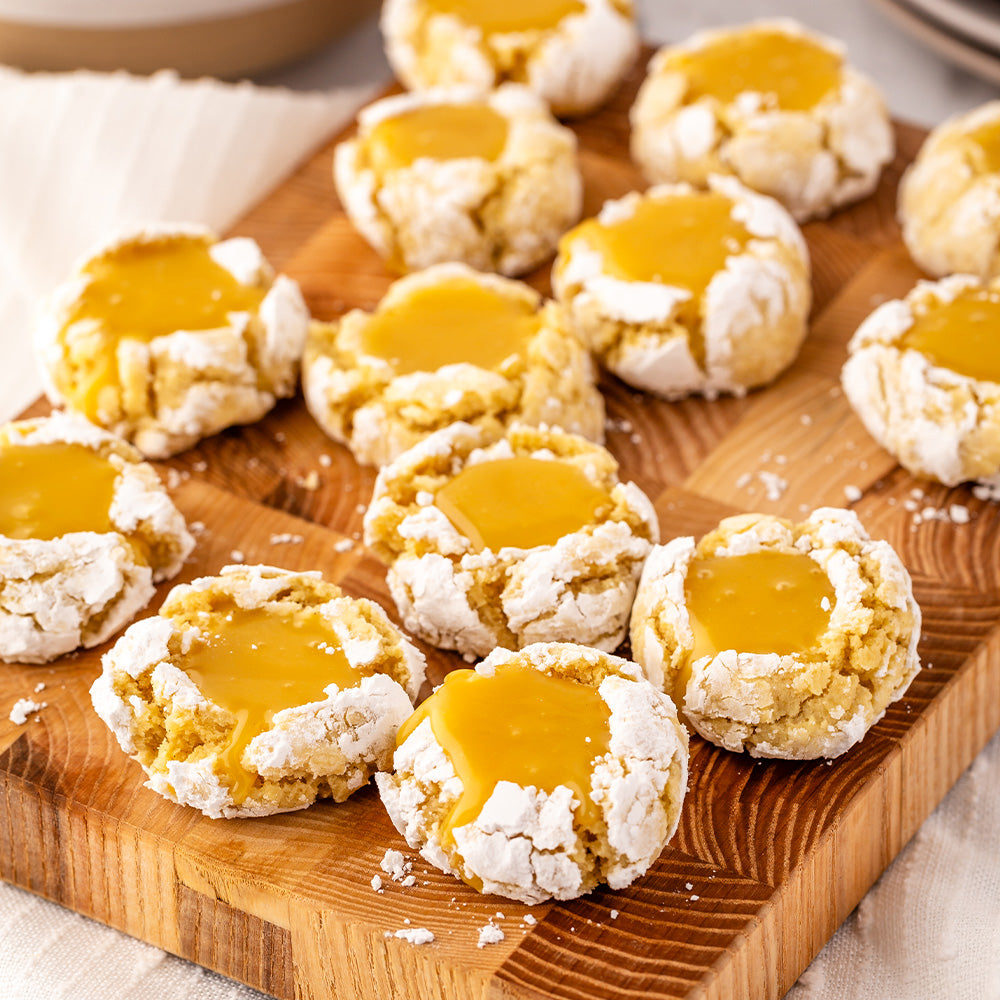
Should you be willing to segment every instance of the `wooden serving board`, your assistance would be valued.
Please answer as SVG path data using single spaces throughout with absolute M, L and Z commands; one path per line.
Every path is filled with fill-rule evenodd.
M 845 485 L 864 491 L 854 507 L 872 534 L 895 545 L 913 575 L 925 622 L 920 651 L 926 669 L 861 744 L 833 763 L 756 762 L 693 739 L 690 783 L 679 831 L 648 874 L 628 889 L 530 909 L 496 897 L 485 897 L 414 858 L 415 885 L 407 889 L 385 877 L 381 895 L 369 885 L 387 847 L 407 850 L 370 787 L 347 802 L 261 820 L 214 821 L 155 796 L 91 710 L 88 693 L 104 649 L 71 655 L 49 666 L 0 668 L 0 877 L 280 998 L 560 998 L 777 998 L 787 990 L 1000 724 L 1000 514 L 966 490 L 919 484 L 874 445 L 849 408 L 837 384 L 847 338 L 877 301 L 906 292 L 918 275 L 900 245 L 893 217 L 896 182 L 923 137 L 919 130 L 898 126 L 899 154 L 873 198 L 805 230 L 813 257 L 815 304 L 810 336 L 796 364 L 772 386 L 742 399 L 658 401 L 608 379 L 609 445 L 623 468 L 655 501 L 663 536 L 705 532 L 727 514 L 753 508 L 797 518 L 816 505 L 845 505 Z M 296 398 L 253 426 L 230 430 L 165 464 L 183 474 L 174 497 L 186 516 L 206 526 L 183 579 L 216 572 L 239 549 L 247 561 L 321 570 L 352 594 L 372 597 L 392 609 L 381 566 L 359 545 L 338 553 L 336 542 L 357 538 L 375 474 L 325 438 Z M 354 232 L 336 203 L 330 179 L 331 143 L 234 230 L 257 238 L 273 262 L 299 281 L 316 316 L 329 319 L 354 306 L 373 307 L 391 281 L 380 261 Z M 639 70 L 611 107 L 578 124 L 588 212 L 643 183 L 627 159 L 627 111 L 639 80 Z M 917 520 L 907 506 L 914 488 L 924 491 L 918 506 L 965 505 L 971 521 Z M 43 681 L 46 709 L 22 727 L 6 721 L 9 707 Z M 385 934 L 408 926 L 430 928 L 436 940 L 419 948 Z M 506 932 L 502 943 L 478 949 L 478 929 L 491 918 Z M 433 682 L 462 662 L 427 648 Z M 760 472 L 773 472 L 786 482 L 768 497 Z M 547 291 L 547 268 L 532 283 Z M 283 532 L 302 540 L 274 545 Z

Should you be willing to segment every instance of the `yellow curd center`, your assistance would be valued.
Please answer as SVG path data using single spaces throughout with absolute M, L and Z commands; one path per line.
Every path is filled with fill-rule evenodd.
M 695 642 L 689 662 L 727 650 L 750 653 L 776 653 L 786 655 L 805 651 L 814 646 L 828 625 L 835 593 L 827 575 L 816 562 L 804 554 L 764 551 L 737 556 L 702 557 L 691 561 L 685 580 L 686 600 Z M 675 700 L 682 700 L 690 672 L 684 671 L 685 676 L 678 678 L 673 693 Z
M 401 745 L 424 719 L 429 719 L 434 735 L 460 777 L 464 790 L 442 826 L 444 841 L 453 842 L 453 830 L 474 820 L 500 780 L 551 792 L 559 785 L 570 787 L 577 801 L 576 818 L 590 827 L 600 814 L 590 796 L 592 761 L 608 752 L 610 710 L 594 688 L 567 679 L 551 677 L 529 667 L 514 664 L 498 666 L 492 678 L 462 669 L 451 672 L 442 685 L 415 712 L 400 729 L 396 742 Z
M 387 360 L 398 374 L 435 371 L 445 365 L 465 362 L 486 369 L 494 369 L 507 358 L 522 351 L 530 338 L 537 332 L 539 320 L 530 304 L 511 299 L 470 279 L 458 278 L 416 289 L 401 302 L 373 313 L 364 329 L 361 346 L 366 353 Z
M 104 387 L 117 384 L 117 345 L 123 339 L 146 342 L 178 330 L 199 331 L 227 326 L 230 313 L 257 310 L 266 290 L 244 286 L 211 258 L 208 241 L 197 237 L 173 237 L 145 243 L 127 243 L 91 261 L 83 271 L 90 278 L 68 319 L 68 325 L 92 320 L 101 334 L 77 383 L 64 389 L 72 405 L 94 420 L 99 416 L 98 396 Z
M 728 104 L 741 93 L 750 92 L 766 95 L 769 105 L 788 111 L 810 110 L 829 92 L 839 85 L 842 61 L 839 55 L 808 39 L 770 30 L 748 30 L 726 35 L 694 51 L 678 53 L 669 63 L 670 68 L 683 72 L 689 80 L 685 100 L 690 103 L 706 95 Z
M 380 121 L 372 130 L 369 137 L 369 152 L 374 170 L 380 174 L 405 167 L 424 157 L 441 160 L 471 157 L 494 161 L 500 156 L 507 142 L 508 126 L 506 118 L 484 103 L 467 105 L 433 105 L 414 109 Z
M 464 22 L 478 27 L 486 34 L 514 32 L 552 28 L 567 16 L 584 12 L 586 6 L 579 0 L 479 0 L 428 0 L 427 6 L 432 13 L 452 15 Z
M 937 302 L 925 311 L 916 315 L 914 323 L 901 339 L 900 346 L 921 352 L 933 363 L 962 375 L 983 381 L 1000 382 L 1000 293 L 983 290 L 968 290 L 949 303 Z
M 528 548 L 553 544 L 560 538 L 596 521 L 600 511 L 611 502 L 608 493 L 592 484 L 581 470 L 564 462 L 526 457 L 515 457 L 470 465 L 436 493 L 435 504 L 478 551 L 488 548 L 495 552 L 504 547 Z
M 276 712 L 325 698 L 324 688 L 334 682 L 342 689 L 358 686 L 363 676 L 351 667 L 331 627 L 316 610 L 293 615 L 258 609 L 243 609 L 233 606 L 219 630 L 205 634 L 193 643 L 180 664 L 208 699 L 231 712 L 239 720 L 222 755 L 235 803 L 242 803 L 254 785 L 255 776 L 241 765 L 242 754 L 253 738 L 268 728 Z
M 974 168 L 980 173 L 991 173 L 1000 172 L 1000 119 L 996 119 L 964 134 L 969 143 L 969 154 L 972 160 Z
M 10 538 L 49 540 L 70 532 L 89 531 L 101 533 L 115 530 L 109 515 L 117 471 L 110 462 L 82 444 L 52 443 L 33 445 L 0 445 L 0 534 Z

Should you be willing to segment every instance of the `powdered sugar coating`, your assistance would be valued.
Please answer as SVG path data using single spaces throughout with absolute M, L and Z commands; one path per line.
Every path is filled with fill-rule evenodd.
M 399 95 L 381 99 L 358 113 L 358 135 L 337 145 L 334 160 L 334 177 L 340 199 L 351 221 L 373 248 L 397 270 L 419 270 L 444 261 L 460 261 L 478 269 L 510 275 L 523 274 L 552 255 L 560 235 L 579 218 L 583 187 L 576 160 L 576 141 L 573 133 L 556 122 L 540 99 L 522 86 L 508 84 L 488 94 L 469 88 L 434 89 L 424 93 Z M 505 146 L 495 161 L 473 156 L 445 159 L 423 156 L 408 165 L 377 172 L 372 160 L 370 135 L 378 122 L 422 107 L 465 104 L 482 102 L 505 119 L 508 131 Z
M 644 558 L 658 538 L 658 524 L 650 501 L 634 484 L 618 482 L 616 461 L 601 447 L 554 429 L 516 427 L 501 435 L 458 422 L 425 440 L 380 471 L 365 519 L 365 541 L 388 566 L 387 581 L 405 628 L 429 642 L 472 658 L 485 656 L 497 646 L 515 649 L 537 642 L 576 641 L 610 652 L 623 640 L 636 583 Z M 436 492 L 470 464 L 517 455 L 564 461 L 582 470 L 593 484 L 609 492 L 610 505 L 597 522 L 570 533 L 550 545 L 477 551 L 437 507 L 419 504 L 418 491 Z
M 867 196 L 874 189 L 884 166 L 893 158 L 894 138 L 885 102 L 875 85 L 846 62 L 841 65 L 839 85 L 808 110 L 796 111 L 769 108 L 761 95 L 746 91 L 727 104 L 707 95 L 686 103 L 687 82 L 684 73 L 671 64 L 672 59 L 734 33 L 768 28 L 806 39 L 843 57 L 841 43 L 812 32 L 791 19 L 778 19 L 699 32 L 681 44 L 661 48 L 651 60 L 648 73 L 630 113 L 632 128 L 632 155 L 652 183 L 686 181 L 703 186 L 712 173 L 732 173 L 750 187 L 779 199 L 799 222 L 826 216 L 837 208 Z
M 387 55 L 394 72 L 409 90 L 423 91 L 429 88 L 467 84 L 483 92 L 509 81 L 527 85 L 559 115 L 587 114 L 607 99 L 633 64 L 640 44 L 631 0 L 582 0 L 584 10 L 567 16 L 550 28 L 488 34 L 450 14 L 433 12 L 424 0 L 387 0 L 382 7 L 381 24 Z
M 201 578 L 171 591 L 158 615 L 134 624 L 103 658 L 103 671 L 90 691 L 95 710 L 114 733 L 123 750 L 143 765 L 150 787 L 170 800 L 195 807 L 213 818 L 259 816 L 306 807 L 322 795 L 342 801 L 368 781 L 373 771 L 389 764 L 398 727 L 408 715 L 424 677 L 424 658 L 372 601 L 349 598 L 315 573 L 294 573 L 266 566 L 227 566 L 218 577 Z M 276 712 L 268 728 L 253 738 L 242 755 L 242 765 L 258 777 L 246 798 L 237 802 L 222 757 L 237 719 L 227 708 L 210 702 L 183 668 L 183 654 L 198 633 L 197 622 L 221 595 L 242 608 L 258 608 L 295 614 L 305 609 L 317 610 L 336 632 L 349 663 L 363 675 L 358 686 L 340 689 L 336 684 L 327 685 L 322 699 Z
M 954 275 L 935 282 L 921 282 L 903 299 L 883 303 L 860 325 L 849 345 L 849 356 L 840 375 L 845 394 L 870 434 L 911 473 L 930 477 L 950 486 L 969 480 L 991 484 L 1000 473 L 1000 384 L 976 379 L 933 363 L 929 357 L 914 349 L 902 346 L 900 340 L 915 321 L 914 310 L 933 302 L 951 302 L 959 293 L 970 289 L 1000 291 L 1000 277 L 987 284 L 970 275 Z
M 94 325 L 91 320 L 72 321 L 72 310 L 90 280 L 82 269 L 112 251 L 131 245 L 153 244 L 186 237 L 208 241 L 212 258 L 241 284 L 267 290 L 256 312 L 230 312 L 228 325 L 214 330 L 176 331 L 147 341 L 120 339 L 115 350 L 116 369 L 99 399 L 98 419 L 101 425 L 132 442 L 146 457 L 165 458 L 228 426 L 255 421 L 271 409 L 277 399 L 294 393 L 309 317 L 296 282 L 282 275 L 275 276 L 253 240 L 242 238 L 220 241 L 207 229 L 192 224 L 159 224 L 117 237 L 86 256 L 53 295 L 35 331 L 35 346 L 46 394 L 56 405 L 72 405 L 69 392 L 77 375 L 92 360 Z
M 482 883 L 482 890 L 533 904 L 551 898 L 572 899 L 605 882 L 615 889 L 625 887 L 646 871 L 675 832 L 686 785 L 687 737 L 668 698 L 645 681 L 635 664 L 593 649 L 569 643 L 538 643 L 515 652 L 497 649 L 475 669 L 486 677 L 508 664 L 526 665 L 552 676 L 566 678 L 595 687 L 611 711 L 609 752 L 592 762 L 591 795 L 600 810 L 600 819 L 591 829 L 582 828 L 575 814 L 575 800 L 569 787 L 560 784 L 550 792 L 501 780 L 474 820 L 454 830 L 454 844 L 446 844 L 441 833 L 443 822 L 462 791 L 462 782 L 435 736 L 429 719 L 420 723 L 396 751 L 393 772 L 376 775 L 381 798 L 395 826 L 424 858 L 444 871 Z
M 0 444 L 39 445 L 61 442 L 83 445 L 107 460 L 117 469 L 109 515 L 113 531 L 77 531 L 49 539 L 16 539 L 0 535 L 0 659 L 16 662 L 44 663 L 74 649 L 98 645 L 123 627 L 152 597 L 155 584 L 176 575 L 195 542 L 156 473 L 131 446 L 73 413 L 55 412 L 51 417 L 10 423 L 0 427 Z
M 691 669 L 679 710 L 700 735 L 723 748 L 756 756 L 794 759 L 833 758 L 847 751 L 882 717 L 888 705 L 902 696 L 920 667 L 916 649 L 922 621 L 907 572 L 895 551 L 885 542 L 871 540 L 852 511 L 821 507 L 799 525 L 770 515 L 750 514 L 728 518 L 696 545 L 693 538 L 680 537 L 654 549 L 645 565 L 632 614 L 630 630 L 633 655 L 654 684 L 671 691 L 687 666 Z M 824 569 L 836 593 L 827 628 L 813 649 L 786 655 L 728 650 L 687 663 L 695 641 L 686 604 L 685 577 L 693 558 L 714 555 L 741 555 L 764 550 L 806 554 Z
M 387 360 L 366 353 L 362 337 L 371 314 L 354 309 L 335 324 L 314 323 L 303 359 L 303 390 L 309 411 L 329 436 L 346 444 L 359 461 L 383 466 L 436 430 L 461 420 L 493 433 L 514 422 L 557 425 L 596 441 L 604 440 L 604 406 L 589 353 L 567 326 L 554 303 L 544 303 L 535 289 L 516 281 L 478 272 L 462 264 L 441 264 L 393 282 L 377 309 L 391 309 L 421 289 L 456 279 L 467 279 L 539 312 L 541 324 L 522 352 L 510 356 L 495 369 L 485 369 L 469 363 L 449 364 L 435 371 L 397 375 Z
M 696 392 L 712 398 L 722 393 L 744 394 L 748 389 L 770 382 L 795 359 L 806 332 L 811 296 L 809 255 L 799 228 L 778 202 L 749 190 L 732 177 L 708 177 L 708 187 L 732 201 L 732 218 L 744 226 L 752 238 L 741 251 L 729 255 L 704 292 L 698 310 L 697 331 L 681 312 L 692 296 L 689 289 L 656 282 L 627 280 L 607 274 L 603 254 L 590 244 L 582 227 L 571 231 L 562 240 L 552 276 L 554 295 L 564 306 L 573 326 L 607 368 L 631 385 L 673 400 Z M 667 199 L 693 193 L 690 184 L 664 184 L 604 204 L 597 220 L 611 225 L 630 217 L 646 199 Z M 695 338 L 703 343 L 702 360 L 696 359 Z
M 1000 172 L 988 168 L 975 141 L 967 135 L 981 128 L 1000 126 L 1000 101 L 991 101 L 967 112 L 954 116 L 932 130 L 900 182 L 898 198 L 898 214 L 904 242 L 913 259 L 923 270 L 936 277 L 954 273 L 974 274 L 985 280 L 1000 276 Z

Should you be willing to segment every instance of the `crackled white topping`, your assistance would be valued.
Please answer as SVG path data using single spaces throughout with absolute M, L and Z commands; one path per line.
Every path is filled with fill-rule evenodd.
M 542 101 L 524 87 L 509 83 L 488 94 L 469 87 L 438 88 L 425 93 L 397 95 L 374 102 L 359 113 L 358 135 L 337 145 L 334 158 L 334 177 L 340 199 L 354 226 L 395 271 L 419 270 L 444 261 L 462 261 L 478 269 L 516 275 L 529 270 L 551 255 L 559 235 L 579 218 L 582 194 L 574 134 L 555 121 Z
M 633 156 L 652 182 L 685 180 L 702 186 L 711 173 L 732 173 L 750 187 L 779 199 L 799 221 L 822 216 L 871 192 L 893 154 L 894 140 L 884 100 L 872 83 L 843 61 L 843 46 L 786 18 L 700 32 L 681 44 L 664 47 L 654 57 L 631 112 Z
M 798 226 L 776 200 L 751 192 L 733 177 L 709 176 L 707 192 L 685 184 L 665 184 L 606 203 L 595 220 L 586 221 L 563 237 L 552 275 L 555 296 L 566 305 L 573 326 L 609 369 L 631 385 L 674 399 L 696 391 L 712 397 L 721 392 L 740 393 L 771 380 L 794 358 L 805 332 L 810 299 L 808 251 Z
M 860 325 L 849 346 L 849 357 L 841 373 L 846 396 L 871 435 L 913 473 L 932 477 L 950 486 L 968 480 L 987 482 L 1000 472 L 1000 384 L 993 360 L 995 318 L 1000 290 L 997 280 L 987 284 L 969 275 L 956 275 L 933 282 L 921 282 L 903 299 L 883 303 Z
M 259 419 L 280 397 L 292 394 L 309 318 L 296 283 L 282 276 L 275 277 L 256 244 L 245 237 L 220 242 L 201 226 L 162 224 L 118 237 L 80 261 L 70 278 L 56 290 L 35 332 L 36 347 L 47 393 L 54 403 L 63 404 L 133 442 L 148 457 L 165 457 L 228 425 Z
M 920 630 L 920 615 L 905 568 L 888 543 L 871 541 L 852 511 L 822 507 L 799 525 L 766 515 L 744 515 L 727 519 L 696 546 L 692 538 L 679 538 L 655 549 L 647 561 L 634 606 L 630 628 L 633 653 L 653 683 L 673 693 L 683 713 L 699 733 L 720 746 L 758 756 L 800 759 L 838 756 L 860 740 L 891 703 L 901 697 L 919 668 L 916 646 Z M 743 647 L 699 652 L 698 623 L 692 618 L 689 575 L 702 558 L 739 557 L 762 553 L 808 557 L 824 574 L 833 593 L 810 613 L 829 618 L 819 635 L 803 649 L 772 652 L 749 651 Z M 752 592 L 735 591 L 733 601 L 753 601 Z M 762 599 L 767 584 L 760 580 Z
M 938 277 L 957 272 L 977 275 L 985 281 L 1000 275 L 1000 122 L 1000 101 L 992 101 L 947 120 L 932 131 L 900 182 L 898 201 L 898 214 L 904 242 L 914 260 L 926 273 Z
M 372 314 L 353 309 L 335 325 L 314 324 L 303 361 L 303 388 L 307 406 L 326 433 L 348 445 L 359 460 L 382 466 L 439 429 L 461 420 L 491 430 L 517 422 L 560 426 L 595 440 L 603 440 L 603 400 L 594 383 L 595 375 L 589 354 L 565 323 L 558 308 L 525 284 L 476 271 L 463 264 L 449 262 L 396 280 Z
M 428 861 L 480 888 L 532 904 L 548 898 L 574 898 L 603 881 L 617 888 L 628 884 L 646 870 L 675 830 L 686 777 L 687 742 L 670 700 L 646 682 L 632 663 L 582 646 L 555 643 L 531 645 L 517 653 L 497 649 L 472 674 L 452 677 L 403 728 L 394 760 L 395 773 L 376 776 L 382 799 L 396 827 Z M 481 771 L 455 768 L 452 743 L 458 736 Z M 544 708 L 532 710 L 517 702 L 522 689 L 545 691 Z M 463 709 L 476 717 L 447 715 L 452 694 L 461 691 L 473 698 Z M 480 745 L 506 748 L 500 768 L 475 748 Z M 539 754 L 529 748 L 540 738 L 552 753 Z M 487 710 L 480 720 L 476 704 L 484 696 Z M 579 762 L 559 777 L 572 758 Z M 506 696 L 490 700 L 494 688 Z M 578 700 L 587 710 L 569 708 Z M 565 709 L 573 718 L 559 721 Z
M 422 91 L 435 87 L 468 84 L 484 93 L 506 81 L 524 83 L 560 115 L 586 114 L 607 99 L 633 63 L 639 42 L 631 3 L 620 0 L 546 0 L 542 3 L 495 4 L 476 0 L 387 0 L 382 9 L 381 24 L 389 60 L 396 74 L 409 90 Z
M 10 423 L 0 427 L 0 466 L 3 470 L 0 509 L 0 659 L 18 662 L 45 662 L 80 646 L 93 647 L 114 634 L 152 598 L 154 584 L 177 574 L 195 542 L 152 467 L 130 446 L 78 416 L 59 411 L 48 418 Z
M 618 483 L 615 462 L 604 449 L 562 432 L 518 427 L 501 436 L 458 423 L 431 436 L 381 471 L 365 519 L 365 540 L 389 566 L 387 581 L 406 628 L 437 646 L 455 649 L 470 657 L 487 655 L 497 644 L 515 648 L 535 642 L 572 639 L 611 651 L 621 641 L 635 584 L 643 560 L 659 531 L 650 500 L 633 484 Z M 453 503 L 421 504 L 419 493 L 447 491 L 467 471 L 485 466 L 521 469 L 522 460 L 566 463 L 573 474 L 573 489 L 595 498 L 594 516 L 553 540 L 525 548 L 514 544 L 483 546 L 478 531 L 458 527 L 468 522 L 452 518 Z M 506 501 L 486 500 L 501 510 L 482 513 L 491 525 L 507 525 L 511 509 L 526 500 L 530 503 L 521 516 L 530 523 L 530 533 L 570 523 L 539 506 L 543 498 L 529 480 L 510 482 Z
M 102 674 L 90 690 L 95 709 L 115 734 L 122 748 L 141 763 L 154 790 L 176 802 L 193 806 L 214 817 L 254 816 L 305 807 L 325 791 L 340 802 L 367 781 L 372 771 L 388 762 L 398 727 L 409 714 L 424 676 L 424 658 L 391 624 L 376 604 L 346 597 L 315 574 L 297 574 L 269 567 L 229 566 L 217 578 L 203 578 L 172 590 L 159 615 L 133 625 L 105 656 Z M 274 657 L 284 665 L 273 670 Z

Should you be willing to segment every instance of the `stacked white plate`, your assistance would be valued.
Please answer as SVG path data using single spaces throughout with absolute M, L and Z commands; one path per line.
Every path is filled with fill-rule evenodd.
M 979 77 L 1000 85 L 1000 0 L 875 0 L 878 7 L 910 34 L 944 57 Z

